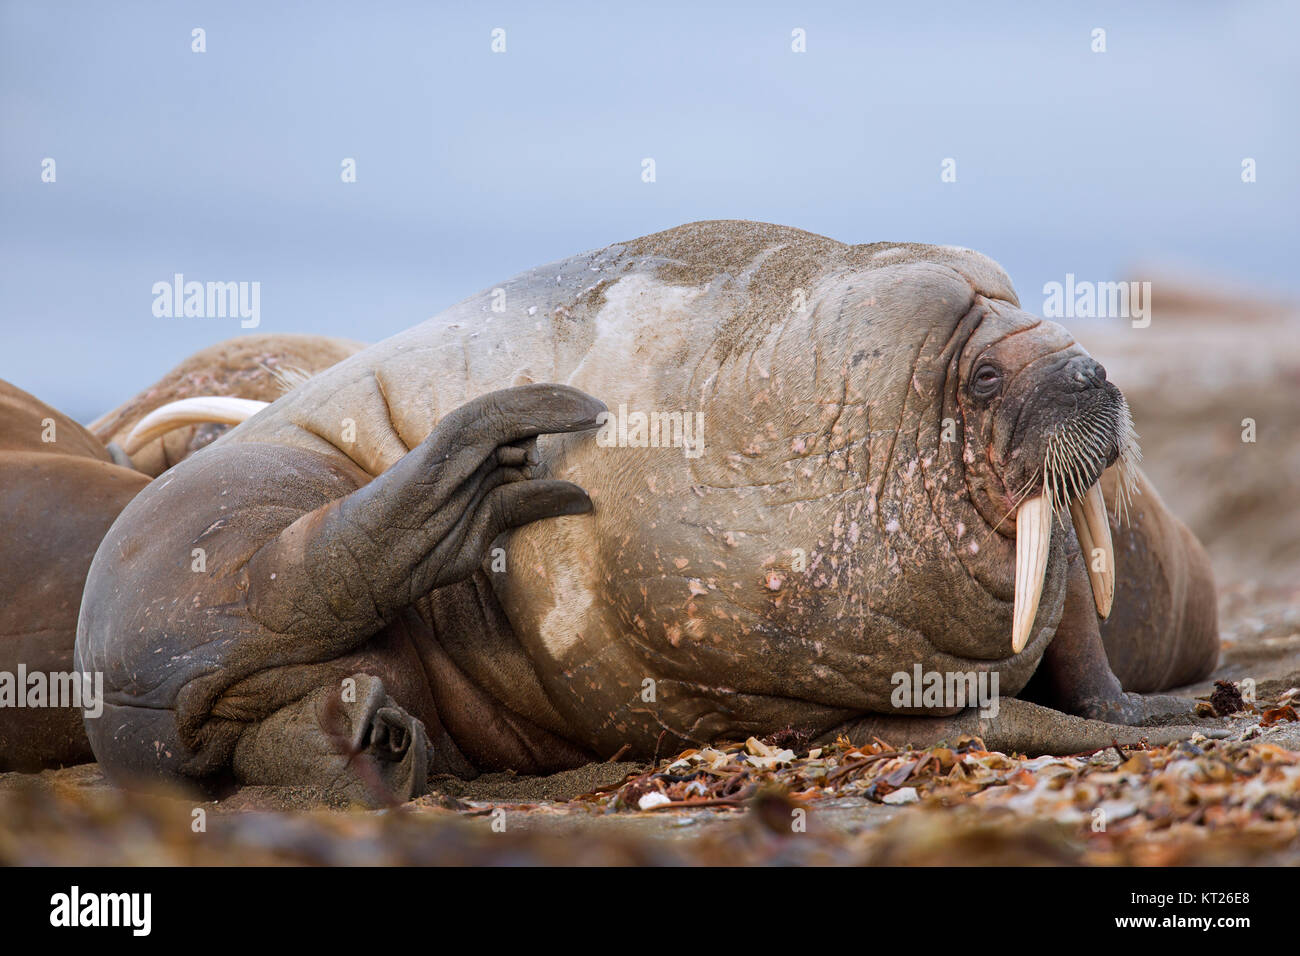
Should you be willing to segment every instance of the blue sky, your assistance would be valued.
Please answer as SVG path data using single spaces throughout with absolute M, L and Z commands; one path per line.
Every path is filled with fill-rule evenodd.
M 1155 262 L 1276 292 L 1300 295 L 1300 143 L 1299 4 L 1058 4 L 702 3 L 32 3 L 0 2 L 0 375 L 84 421 L 125 399 L 199 347 L 242 333 L 237 319 L 155 318 L 151 287 L 180 271 L 189 279 L 261 282 L 261 332 L 317 332 L 377 341 L 527 267 L 699 218 L 747 218 L 785 223 L 853 242 L 907 240 L 972 246 L 1001 261 L 1032 308 L 1048 280 L 1125 278 L 1134 262 Z M 1242 158 L 1256 159 L 1258 182 L 1241 183 Z M 357 183 L 340 182 L 343 158 L 356 158 Z M 506 53 L 491 53 L 491 30 L 506 29 Z M 957 183 L 940 182 L 941 162 L 956 159 Z M 191 53 L 192 28 L 205 29 L 207 52 Z M 657 182 L 641 182 L 642 158 L 655 158 Z M 790 51 L 794 28 L 806 30 L 807 53 Z M 43 158 L 56 160 L 57 182 L 41 182 Z M 1106 29 L 1106 53 L 1090 51 L 1095 27 Z

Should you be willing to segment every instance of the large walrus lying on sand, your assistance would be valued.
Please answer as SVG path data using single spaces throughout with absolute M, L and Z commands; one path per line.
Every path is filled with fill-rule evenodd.
M 0 380 L 0 618 L 0 771 L 36 769 L 93 760 L 83 723 L 83 711 L 91 709 L 81 687 L 73 688 L 72 660 L 80 598 L 91 560 L 102 538 L 125 504 L 167 465 L 180 460 L 308 376 L 362 349 L 362 344 L 317 336 L 257 335 L 226 341 L 196 353 L 151 387 L 86 428 L 22 390 Z
M 421 793 L 429 772 L 552 771 L 624 751 L 643 758 L 689 743 L 793 731 L 926 744 L 975 731 L 992 747 L 1052 753 L 1191 734 L 1190 701 L 1124 691 L 1175 687 L 1206 675 L 1217 659 L 1216 605 L 1206 555 L 1143 479 L 1124 397 L 1064 328 L 1023 312 L 1006 274 L 992 261 L 967 249 L 891 243 L 851 246 L 789 228 L 746 222 L 696 223 L 541 267 L 506 282 L 321 374 L 160 477 L 129 504 L 100 547 L 90 573 L 77 634 L 78 666 L 105 674 L 107 707 L 87 728 L 96 756 L 113 776 L 194 779 L 214 790 L 233 783 L 309 784 L 369 800 Z M 1001 706 L 977 712 L 962 700 L 897 695 L 900 673 L 998 677 Z M 1129 494 L 1127 523 L 1107 512 Z

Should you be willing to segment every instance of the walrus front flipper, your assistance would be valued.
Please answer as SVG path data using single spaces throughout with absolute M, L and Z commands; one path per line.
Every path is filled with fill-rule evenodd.
M 1136 726 L 1191 718 L 1196 701 L 1167 695 L 1144 695 L 1125 691 L 1113 672 L 1103 645 L 1092 589 L 1084 558 L 1077 548 L 1070 548 L 1065 604 L 1056 631 L 1030 683 L 1022 692 L 1023 697 L 1073 715 L 1111 723 Z
M 1219 729 L 1191 726 L 1133 727 L 1078 717 L 1020 699 L 1002 699 L 996 716 L 984 717 L 974 708 L 949 717 L 873 715 L 856 718 L 823 735 L 814 743 L 828 743 L 841 733 L 857 744 L 866 743 L 877 737 L 893 745 L 923 747 L 955 743 L 963 736 L 977 736 L 992 750 L 1031 756 L 1076 754 L 1101 749 L 1114 744 L 1135 745 L 1144 740 L 1155 746 L 1186 739 L 1198 733 L 1214 738 L 1223 738 L 1228 732 Z
M 822 737 L 827 741 L 844 732 L 854 743 L 868 743 L 875 735 L 895 745 L 929 746 L 955 743 L 962 735 L 979 736 L 990 750 L 1021 753 L 1031 756 L 1077 754 L 1117 744 L 1132 745 L 1144 741 L 1157 745 L 1188 738 L 1197 733 L 1218 738 L 1228 734 L 1215 726 L 1197 726 L 1190 723 L 1194 702 L 1180 697 L 1126 693 L 1110 668 L 1100 634 L 1092 585 L 1079 550 L 1071 547 L 1065 604 L 1056 632 L 1022 697 L 1000 699 L 997 712 L 984 718 L 977 709 L 967 709 L 950 717 L 883 715 L 858 718 Z

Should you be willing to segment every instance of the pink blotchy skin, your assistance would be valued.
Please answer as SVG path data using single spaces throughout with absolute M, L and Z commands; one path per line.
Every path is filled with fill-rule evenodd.
M 554 263 L 501 283 L 506 312 L 487 291 L 338 365 L 174 469 L 129 507 L 99 553 L 88 582 L 78 640 L 79 660 L 106 671 L 111 712 L 91 740 L 110 773 L 258 783 L 331 783 L 362 800 L 380 785 L 401 796 L 419 792 L 425 770 L 554 770 L 622 751 L 645 757 L 681 745 L 793 729 L 811 739 L 845 733 L 922 743 L 978 731 L 991 743 L 1050 751 L 1191 731 L 1120 726 L 1189 711 L 1187 702 L 1126 694 L 1106 661 L 1124 655 L 1128 632 L 1101 636 L 1086 571 L 1068 521 L 1054 531 L 1037 619 L 1023 651 L 1010 651 L 1017 494 L 1038 478 L 1051 430 L 1085 420 L 1109 456 L 1079 462 L 1091 482 L 1120 452 L 1119 392 L 1063 328 L 1022 312 L 1008 278 L 994 262 L 969 250 L 904 244 L 851 245 L 764 223 L 697 223 Z M 1197 672 L 1217 635 L 1212 611 L 1188 603 L 1191 592 L 1212 586 L 1199 547 L 1151 496 L 1141 520 L 1115 531 L 1117 553 L 1179 558 L 1117 569 L 1118 596 L 1138 618 L 1162 594 L 1184 609 L 1175 628 L 1148 621 L 1168 674 Z M 1004 696 L 1022 692 L 1057 709 L 1009 699 L 991 720 L 949 703 L 899 711 L 890 677 L 919 665 L 926 671 L 996 673 Z M 639 440 L 636 420 L 609 430 L 602 412 L 703 416 L 702 447 Z M 176 556 L 205 547 L 209 571 L 197 583 Z M 1130 659 L 1135 685 L 1153 670 Z

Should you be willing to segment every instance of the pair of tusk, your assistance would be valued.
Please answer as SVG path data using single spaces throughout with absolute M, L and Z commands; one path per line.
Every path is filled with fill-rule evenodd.
M 270 404 L 262 401 L 221 396 L 200 396 L 176 401 L 157 408 L 138 421 L 124 442 L 124 450 L 128 455 L 132 455 L 153 439 L 173 430 L 189 425 L 214 423 L 235 425 L 242 422 Z
M 1015 587 L 1012 636 L 1012 652 L 1019 653 L 1027 645 L 1040 602 L 1047 566 L 1052 526 L 1052 508 L 1047 495 L 1039 495 L 1024 502 L 1017 512 Z M 1094 483 L 1083 497 L 1070 503 L 1070 513 L 1087 568 L 1098 613 L 1104 619 L 1109 616 L 1114 596 L 1114 553 L 1106 510 L 1099 483 Z M 1099 548 L 1101 555 L 1093 554 Z

